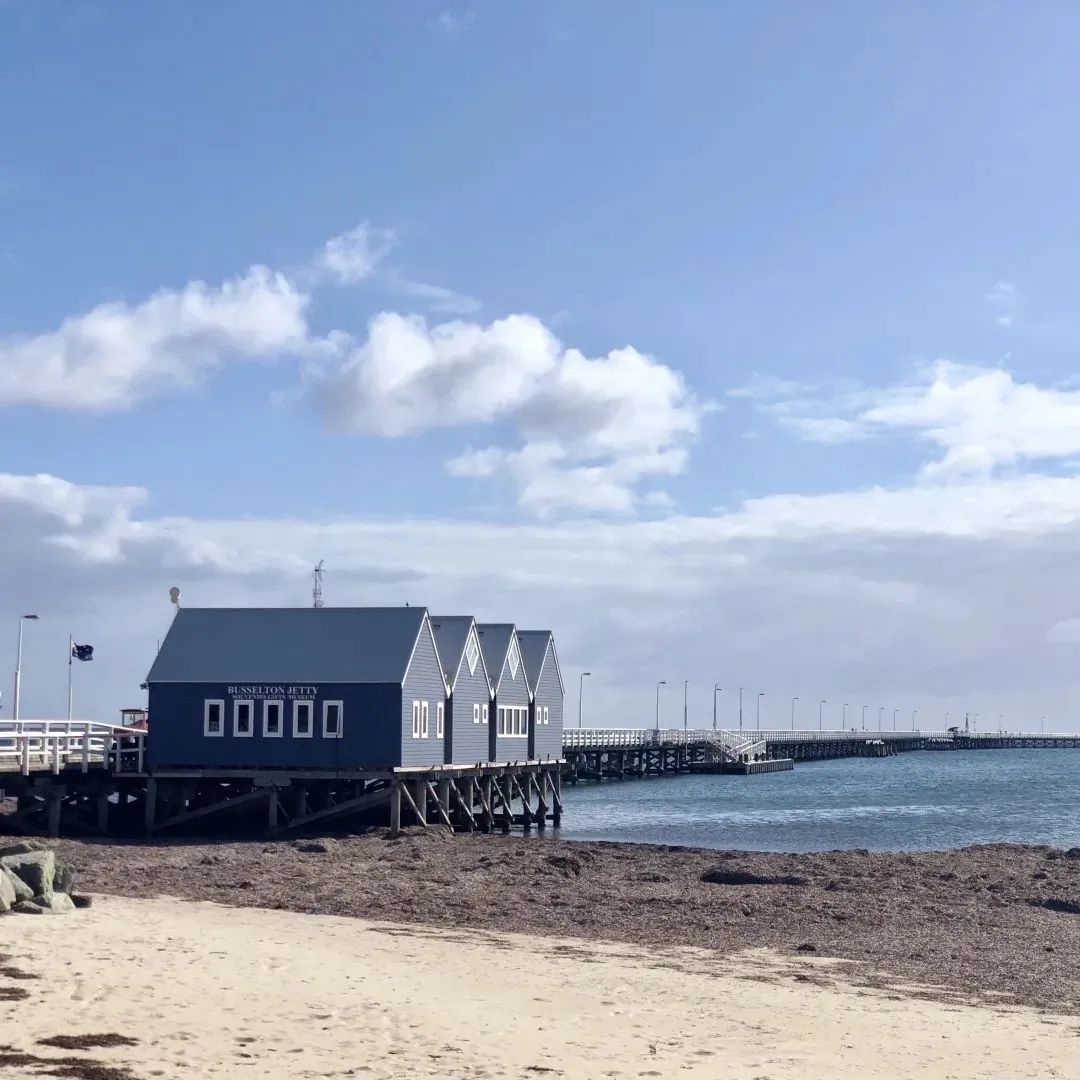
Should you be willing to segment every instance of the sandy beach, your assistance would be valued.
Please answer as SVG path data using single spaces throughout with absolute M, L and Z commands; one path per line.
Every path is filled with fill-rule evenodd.
M 0 985 L 25 989 L 25 1000 L 0 1003 L 0 1075 L 17 1080 L 56 1074 L 100 1080 L 141 1080 L 152 1077 L 566 1077 L 573 1078 L 674 1077 L 761 1080 L 910 1077 L 957 1078 L 1064 1078 L 1075 1075 L 1077 1021 L 1031 1010 L 935 1001 L 851 986 L 827 959 L 784 957 L 763 949 L 726 956 L 699 949 L 666 950 L 469 930 L 451 930 L 170 899 L 107 897 L 70 916 L 0 919 L 0 950 L 10 955 L 6 965 L 34 978 L 0 977 Z M 73 1051 L 40 1044 L 39 1040 L 86 1035 L 124 1035 L 133 1045 Z M 42 1063 L 66 1059 L 65 1073 Z

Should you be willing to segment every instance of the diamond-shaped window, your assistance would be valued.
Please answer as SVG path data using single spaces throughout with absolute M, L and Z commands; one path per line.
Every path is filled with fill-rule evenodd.
M 516 636 L 512 638 L 507 660 L 510 670 L 512 678 L 516 679 L 520 660 Z
M 474 634 L 470 632 L 470 634 L 465 651 L 465 656 L 469 669 L 471 675 L 475 674 L 475 672 L 479 658 L 479 648 Z

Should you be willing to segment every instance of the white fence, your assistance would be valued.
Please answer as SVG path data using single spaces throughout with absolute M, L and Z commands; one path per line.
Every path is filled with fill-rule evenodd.
M 594 750 L 663 748 L 667 749 L 690 745 L 699 746 L 703 744 L 713 747 L 731 760 L 763 754 L 765 750 L 764 732 L 702 729 L 585 728 L 581 729 L 569 728 L 563 732 L 563 750 L 584 749 Z
M 18 772 L 25 776 L 33 772 L 48 771 L 57 774 L 67 767 L 79 766 L 83 772 L 99 767 L 116 772 L 143 772 L 145 751 L 145 733 L 122 727 L 90 721 L 15 720 L 0 720 L 0 772 Z

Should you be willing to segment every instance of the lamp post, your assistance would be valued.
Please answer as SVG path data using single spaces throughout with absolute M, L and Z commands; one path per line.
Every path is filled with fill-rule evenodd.
M 760 700 L 764 695 L 764 691 L 757 693 L 756 710 L 756 728 L 760 731 Z
M 819 702 L 819 731 L 823 730 L 822 726 L 823 722 L 823 707 L 827 700 L 828 699 L 821 699 Z
M 792 699 L 791 720 L 791 729 L 794 730 L 795 728 L 795 724 L 796 704 L 799 700 L 798 696 L 794 696 Z
M 895 731 L 897 730 L 897 722 L 898 708 L 894 708 L 893 717 L 892 730 Z
M 717 731 L 717 694 L 723 690 L 718 684 L 714 684 L 713 693 L 713 730 Z
M 590 676 L 592 672 L 586 671 L 580 673 L 579 680 L 579 698 L 578 721 L 578 728 L 581 729 L 582 725 L 582 701 L 583 681 L 584 677 Z
M 1040 733 L 1043 734 L 1045 733 L 1045 715 L 1041 717 L 1040 726 Z
M 843 730 L 847 731 L 846 724 L 846 711 L 848 707 L 848 703 L 843 703 L 842 718 L 842 726 Z
M 657 682 L 656 689 L 656 729 L 657 735 L 659 735 L 660 727 L 660 713 L 659 709 L 660 703 L 660 687 L 666 684 L 666 680 L 661 680 Z
M 913 732 L 917 730 L 916 725 L 916 721 L 918 710 L 919 709 L 915 708 L 912 713 L 912 730 Z
M 684 732 L 688 730 L 688 680 L 684 679 Z
M 739 687 L 739 729 L 742 730 L 743 726 L 743 687 Z
M 868 706 L 864 704 L 862 707 L 862 718 L 861 722 L 862 730 L 866 731 L 866 713 Z
M 21 677 L 21 666 L 24 623 L 28 621 L 37 621 L 39 617 L 35 614 L 25 614 L 20 617 L 19 623 L 17 653 L 14 680 L 13 719 L 18 721 L 20 713 Z
M 883 731 L 883 718 L 884 706 L 879 706 L 879 732 Z

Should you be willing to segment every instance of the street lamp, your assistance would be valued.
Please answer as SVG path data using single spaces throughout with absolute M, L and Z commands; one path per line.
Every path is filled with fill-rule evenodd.
M 883 722 L 882 717 L 883 719 L 884 706 L 879 706 L 879 733 L 883 730 L 882 724 Z
M 760 701 L 765 692 L 762 691 L 757 693 L 756 710 L 756 728 L 760 731 Z
M 819 702 L 819 731 L 823 730 L 822 729 L 822 725 L 823 721 L 822 717 L 823 709 L 824 704 L 827 702 L 827 699 L 821 699 Z
M 578 721 L 578 728 L 582 728 L 582 699 L 583 681 L 584 677 L 590 676 L 592 672 L 585 671 L 580 673 L 579 682 L 579 698 Z
M 25 614 L 20 617 L 19 624 L 17 654 L 14 681 L 13 720 L 19 720 L 21 682 L 21 667 L 23 636 L 23 629 L 25 621 L 37 621 L 39 617 L 37 614 Z
M 687 705 L 688 697 L 688 680 L 684 680 L 684 731 L 688 730 L 688 709 Z
M 898 708 L 894 708 L 892 730 L 895 731 L 897 730 L 897 722 Z
M 791 729 L 794 730 L 795 728 L 795 724 L 796 704 L 799 700 L 798 696 L 792 697 L 791 722 Z
M 916 721 L 918 710 L 919 709 L 915 708 L 912 714 L 912 730 L 913 732 L 917 730 L 916 725 Z
M 722 687 L 718 684 L 714 684 L 713 693 L 714 693 L 713 702 L 713 731 L 717 730 L 717 694 L 722 691 Z
M 846 724 L 846 711 L 848 707 L 848 703 L 843 703 L 842 716 L 842 726 L 843 730 L 847 731 Z
M 744 687 L 739 687 L 739 729 L 742 730 L 743 726 L 743 693 Z
M 866 731 L 866 713 L 868 706 L 864 704 L 862 707 L 862 720 L 861 722 L 862 730 Z
M 666 684 L 666 680 L 661 680 L 657 682 L 656 689 L 656 731 L 658 736 L 660 729 L 660 716 L 659 712 L 660 694 L 660 687 Z

